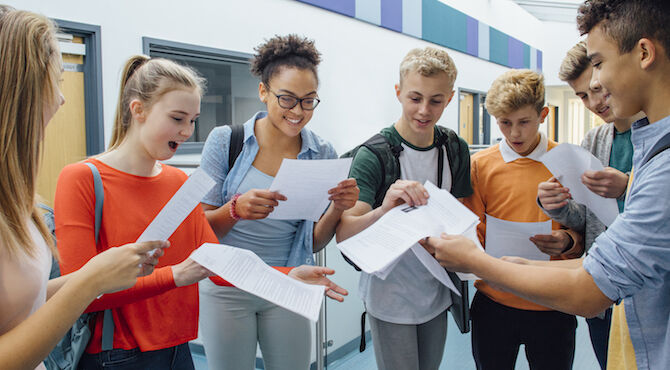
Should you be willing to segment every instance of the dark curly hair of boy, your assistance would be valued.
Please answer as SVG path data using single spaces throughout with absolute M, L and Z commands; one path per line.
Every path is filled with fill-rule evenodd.
M 645 38 L 653 39 L 660 43 L 665 50 L 665 54 L 670 58 L 670 7 L 670 1 L 666 0 L 588 0 L 579 7 L 577 19 L 578 29 L 582 35 L 588 33 L 599 24 L 605 33 L 616 43 L 621 53 L 627 53 L 632 50 L 640 39 Z

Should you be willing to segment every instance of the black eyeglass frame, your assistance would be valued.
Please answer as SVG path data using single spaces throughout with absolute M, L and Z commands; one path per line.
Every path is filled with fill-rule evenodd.
M 270 91 L 277 98 L 279 106 L 284 109 L 293 109 L 296 105 L 300 104 L 302 109 L 307 111 L 311 111 L 315 109 L 319 105 L 321 100 L 317 97 L 311 97 L 299 98 L 293 95 L 289 94 L 278 94 L 273 91 L 268 85 L 265 85 L 268 91 Z M 287 97 L 295 100 L 294 104 L 290 106 L 286 106 L 282 105 L 282 97 Z M 317 102 L 311 107 L 307 108 L 302 104 L 306 100 L 313 100 Z

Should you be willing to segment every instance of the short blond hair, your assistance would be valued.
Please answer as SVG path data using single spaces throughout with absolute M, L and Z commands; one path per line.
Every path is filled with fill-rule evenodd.
M 447 52 L 443 50 L 431 47 L 426 47 L 422 49 L 420 48 L 411 49 L 403 59 L 400 65 L 400 84 L 402 84 L 403 79 L 409 72 L 414 71 L 425 77 L 433 76 L 441 72 L 446 74 L 452 87 L 457 76 L 457 69 L 454 62 Z
M 524 69 L 525 70 L 513 70 L 505 72 L 494 81 L 486 96 L 486 108 L 491 115 L 498 117 L 518 110 L 530 105 L 534 107 L 538 114 L 542 111 L 545 101 L 545 95 L 544 80 L 542 75 L 536 72 Z
M 565 82 L 573 81 L 580 77 L 591 64 L 587 55 L 586 42 L 582 41 L 572 47 L 567 53 L 561 64 L 558 75 L 559 79 Z

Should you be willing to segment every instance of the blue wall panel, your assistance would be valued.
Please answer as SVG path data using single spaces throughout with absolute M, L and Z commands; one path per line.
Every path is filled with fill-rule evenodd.
M 528 68 L 542 71 L 542 52 L 449 6 L 438 0 L 296 0 L 377 25 L 418 38 L 492 62 L 513 68 Z
M 508 40 L 509 36 L 503 33 L 492 27 L 490 27 L 489 38 L 489 60 L 492 62 L 504 65 L 507 65 L 509 60 L 508 57 Z

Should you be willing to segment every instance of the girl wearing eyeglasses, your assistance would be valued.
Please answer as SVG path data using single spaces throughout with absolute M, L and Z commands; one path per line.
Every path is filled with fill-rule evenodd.
M 218 184 L 203 200 L 206 216 L 221 243 L 251 250 L 270 265 L 288 267 L 314 263 L 312 254 L 324 248 L 331 239 L 343 211 L 352 207 L 357 200 L 359 191 L 355 179 L 346 179 L 329 191 L 331 203 L 318 222 L 303 220 L 275 220 L 266 218 L 280 202 L 287 199 L 281 194 L 268 189 L 284 158 L 307 160 L 337 158 L 333 146 L 305 127 L 319 104 L 317 66 L 321 60 L 312 40 L 293 35 L 274 37 L 256 48 L 257 53 L 252 64 L 252 72 L 260 78 L 259 98 L 266 106 L 268 111 L 255 113 L 244 125 L 243 147 L 233 166 L 229 168 L 228 159 L 232 131 L 230 126 L 217 127 L 211 132 L 203 149 L 201 166 Z M 220 279 L 213 278 L 200 283 L 200 309 L 201 333 L 209 367 L 213 369 L 251 370 L 255 368 L 256 349 L 259 342 L 265 369 L 306 370 L 310 365 L 311 341 L 311 325 L 307 319 L 240 290 Z M 329 290 L 327 296 L 341 301 L 341 297 Z

